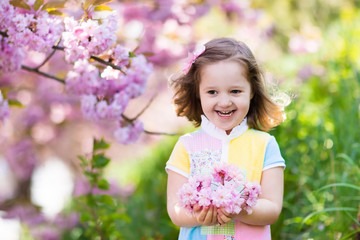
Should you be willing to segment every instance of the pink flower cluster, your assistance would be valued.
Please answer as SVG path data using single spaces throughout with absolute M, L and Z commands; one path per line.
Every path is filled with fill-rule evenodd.
M 128 121 L 123 119 L 123 113 L 130 100 L 142 94 L 145 90 L 147 79 L 153 68 L 143 55 L 135 55 L 120 44 L 115 45 L 117 37 L 116 32 L 118 28 L 118 18 L 117 11 L 88 12 L 85 17 L 80 20 L 76 20 L 72 17 L 66 17 L 49 15 L 47 11 L 36 5 L 39 1 L 27 0 L 20 6 L 9 0 L 0 1 L 0 73 L 11 72 L 19 70 L 28 50 L 47 52 L 54 46 L 61 37 L 64 52 L 65 60 L 73 66 L 67 74 L 65 81 L 67 90 L 80 97 L 82 112 L 86 118 L 97 121 L 113 121 L 117 124 L 113 134 L 119 142 L 128 143 L 135 141 L 143 129 L 142 123 L 132 120 Z M 0 122 L 8 116 L 8 106 L 7 101 L 0 100 Z M 106 69 L 98 62 L 102 62 L 107 65 Z M 95 58 L 97 62 L 91 61 Z
M 26 55 L 24 50 L 15 46 L 14 43 L 9 42 L 8 38 L 0 36 L 0 72 L 4 73 L 13 72 L 19 70 L 25 56 Z
M 7 34 L 9 37 L 9 41 L 14 43 L 18 47 L 26 47 L 30 50 L 42 52 L 48 52 L 52 47 L 59 39 L 63 30 L 63 24 L 61 18 L 50 15 L 45 11 L 41 11 L 34 13 L 30 13 L 20 14 L 16 11 L 14 12 L 17 13 L 13 16 L 10 27 L 8 27 Z
M 31 50 L 43 52 L 48 52 L 59 39 L 64 28 L 61 17 L 49 15 L 46 11 L 41 11 L 27 10 L 19 8 L 16 8 L 10 4 L 9 0 L 4 0 L 0 2 L 0 72 L 11 72 L 19 69 L 23 60 L 26 55 L 26 50 Z
M 112 11 L 103 19 L 89 19 L 80 22 L 76 20 L 72 17 L 66 17 L 64 20 L 65 26 L 65 30 L 62 34 L 63 40 L 63 44 L 65 48 L 65 59 L 69 62 L 74 62 L 80 59 L 87 59 L 93 55 L 100 55 L 111 47 L 117 41 L 116 32 L 118 25 L 118 17 L 116 11 Z
M 2 94 L 0 89 L 0 122 L 2 122 L 10 116 L 10 111 L 8 101 L 4 99 L 4 98 Z
M 135 121 L 135 123 L 133 124 L 128 124 L 122 127 L 119 127 L 114 133 L 115 139 L 119 142 L 124 144 L 128 143 L 132 143 L 136 141 L 144 130 L 144 128 L 143 123 L 139 121 Z
M 130 52 L 120 45 L 118 45 L 108 51 L 108 59 L 115 65 L 122 68 L 122 72 L 109 66 L 100 73 L 99 69 L 93 65 L 87 60 L 79 60 L 74 63 L 74 68 L 68 72 L 66 80 L 66 89 L 70 92 L 81 96 L 81 109 L 84 116 L 89 119 L 97 121 L 102 120 L 113 120 L 119 122 L 117 130 L 114 131 L 114 135 L 117 140 L 122 143 L 130 143 L 136 140 L 138 136 L 143 130 L 143 126 L 139 121 L 132 124 L 125 124 L 122 115 L 131 98 L 137 97 L 144 92 L 146 85 L 146 81 L 149 75 L 152 71 L 152 65 L 148 63 L 143 55 L 139 55 L 135 57 L 129 58 Z
M 116 122 L 117 126 L 114 132 L 114 136 L 119 143 L 130 143 L 135 141 L 143 130 L 143 125 L 140 121 L 130 122 L 126 122 L 122 115 L 126 107 L 131 99 L 139 96 L 145 91 L 146 81 L 153 69 L 152 64 L 148 63 L 146 59 L 143 55 L 134 56 L 129 50 L 119 44 L 112 46 L 116 41 L 117 19 L 116 11 L 112 11 L 102 19 L 90 19 L 80 22 L 71 17 L 65 18 L 65 30 L 63 34 L 63 42 L 66 60 L 74 64 L 73 68 L 68 73 L 65 81 L 67 90 L 71 93 L 78 95 L 81 99 L 81 109 L 84 116 L 89 119 L 96 121 L 107 120 L 111 120 Z M 91 56 L 100 56 L 102 60 L 113 65 L 101 70 L 88 60 Z
M 243 172 L 235 165 L 223 163 L 221 163 L 213 167 L 210 175 L 190 177 L 188 182 L 181 187 L 178 192 L 178 196 L 180 201 L 180 205 L 192 214 L 194 205 L 205 207 L 212 205 L 218 208 L 224 208 L 229 213 L 238 214 L 244 209 L 248 214 L 252 214 L 252 209 L 256 204 L 260 194 L 261 194 L 261 189 L 259 184 L 255 182 L 250 182 L 246 180 Z

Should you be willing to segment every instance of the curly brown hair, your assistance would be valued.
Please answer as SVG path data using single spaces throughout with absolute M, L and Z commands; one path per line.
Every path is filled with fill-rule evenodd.
M 254 56 L 245 43 L 231 38 L 218 38 L 210 41 L 205 44 L 205 51 L 197 57 L 187 73 L 172 79 L 170 85 L 175 90 L 174 99 L 174 103 L 176 106 L 176 112 L 178 116 L 185 116 L 197 126 L 201 125 L 201 116 L 203 113 L 199 96 L 199 86 L 201 79 L 201 71 L 204 66 L 221 61 L 236 61 L 248 68 L 247 74 L 253 96 L 250 103 L 250 107 L 247 116 L 247 123 L 250 128 L 263 131 L 268 131 L 279 124 L 284 120 L 283 107 L 275 103 L 265 89 L 263 74 L 258 65 Z

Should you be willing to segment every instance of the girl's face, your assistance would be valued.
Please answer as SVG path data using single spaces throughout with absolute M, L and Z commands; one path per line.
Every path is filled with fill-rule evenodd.
M 228 135 L 233 128 L 241 123 L 248 113 L 252 96 L 251 86 L 247 79 L 247 69 L 240 63 L 233 61 L 221 61 L 213 64 L 204 66 L 201 71 L 199 88 L 199 92 L 202 109 L 206 117 L 217 127 L 225 131 Z

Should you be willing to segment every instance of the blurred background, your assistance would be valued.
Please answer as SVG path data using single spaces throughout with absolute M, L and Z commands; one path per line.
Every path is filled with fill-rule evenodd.
M 167 160 L 178 137 L 182 134 L 194 129 L 186 119 L 177 117 L 172 107 L 172 92 L 168 85 L 168 77 L 181 71 L 183 60 L 196 44 L 203 43 L 215 37 L 232 37 L 245 42 L 252 50 L 266 74 L 266 81 L 274 98 L 292 100 L 286 108 L 287 119 L 283 124 L 270 132 L 277 140 L 286 163 L 284 203 L 282 213 L 276 224 L 272 225 L 272 239 L 360 239 L 360 44 L 360 2 L 348 0 L 272 0 L 211 0 L 146 0 L 140 1 L 116 0 L 107 5 L 120 13 L 118 39 L 122 44 L 141 53 L 148 53 L 148 60 L 155 66 L 143 95 L 131 101 L 125 112 L 126 116 L 135 116 L 144 108 L 140 118 L 146 130 L 135 143 L 124 145 L 117 143 L 106 127 L 97 125 L 82 118 L 72 103 L 72 99 L 69 95 L 66 101 L 58 101 L 64 89 L 56 82 L 25 72 L 1 76 L 0 84 L 16 79 L 17 97 L 24 107 L 12 109 L 11 119 L 0 126 L 0 240 L 65 239 L 177 239 L 179 228 L 172 224 L 166 212 L 166 185 L 167 175 L 164 169 Z M 94 193 L 95 196 L 109 196 L 101 198 L 101 203 L 93 206 L 79 197 L 89 191 L 89 184 L 84 175 L 78 155 L 89 156 L 94 149 L 93 137 L 103 138 L 110 144 L 105 153 L 111 161 L 102 169 L 102 176 L 111 184 L 107 191 Z M 65 71 L 59 60 L 64 57 L 60 54 L 44 66 L 50 71 Z M 34 52 L 29 63 L 41 62 L 44 56 Z M 80 2 L 68 0 L 67 11 L 73 10 Z M 102 231 L 88 230 L 93 226 L 101 226 Z M 109 214 L 114 208 L 117 214 Z

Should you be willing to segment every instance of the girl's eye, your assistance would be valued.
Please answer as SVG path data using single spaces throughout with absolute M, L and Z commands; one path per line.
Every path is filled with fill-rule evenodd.
M 240 90 L 231 90 L 231 93 L 237 94 L 241 92 Z
M 208 93 L 212 95 L 217 93 L 216 92 L 215 90 L 214 90 L 209 90 Z

